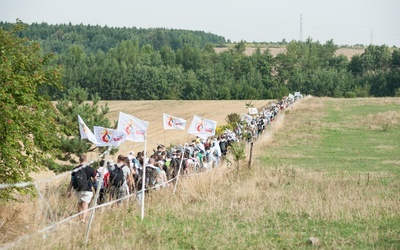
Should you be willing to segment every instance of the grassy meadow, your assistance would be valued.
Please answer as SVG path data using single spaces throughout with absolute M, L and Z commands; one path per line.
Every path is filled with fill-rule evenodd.
M 293 107 L 280 113 L 279 117 L 254 144 L 252 163 L 250 169 L 246 160 L 241 161 L 239 177 L 232 166 L 224 166 L 213 173 L 181 178 L 176 194 L 169 188 L 153 192 L 146 198 L 145 220 L 141 221 L 139 205 L 134 200 L 121 205 L 99 209 L 96 213 L 87 245 L 87 249 L 309 249 L 313 248 L 328 249 L 400 249 L 400 98 L 333 99 L 329 98 L 305 98 Z M 58 226 L 55 231 L 35 235 L 10 246 L 15 249 L 75 249 L 84 248 L 86 226 L 75 222 L 68 222 Z M 43 192 L 51 206 L 56 222 L 72 214 L 76 211 L 75 199 L 65 199 L 66 179 Z M 28 230 L 22 224 L 15 226 L 28 233 L 43 228 L 49 224 L 44 202 L 17 204 L 12 208 L 27 212 L 19 220 L 30 222 Z

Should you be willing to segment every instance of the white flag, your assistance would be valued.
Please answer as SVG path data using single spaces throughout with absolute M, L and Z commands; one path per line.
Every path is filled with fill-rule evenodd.
M 252 116 L 246 114 L 242 114 L 241 119 L 241 121 L 247 121 L 245 122 L 250 123 L 252 120 L 253 119 Z
M 264 116 L 269 118 L 270 116 L 271 118 L 271 112 L 269 111 L 264 111 Z
M 120 145 L 126 140 L 127 136 L 125 132 L 124 131 L 111 129 L 97 126 L 94 126 L 94 133 L 96 137 L 97 141 L 96 145 L 99 146 L 118 146 Z
M 249 113 L 250 115 L 254 114 L 258 114 L 258 112 L 257 108 L 249 108 Z
M 146 134 L 149 122 L 141 120 L 131 115 L 126 114 L 122 112 L 120 112 L 118 123 L 118 128 L 116 129 L 124 131 L 127 135 L 127 140 L 133 141 L 136 142 L 144 142 L 146 139 Z
M 217 122 L 212 120 L 207 119 L 194 115 L 193 121 L 192 122 L 189 128 L 188 133 L 204 138 L 215 135 L 217 124 Z
M 168 130 L 169 129 L 178 129 L 185 130 L 186 124 L 187 123 L 186 120 L 176 117 L 163 113 L 163 119 L 164 129 Z
M 87 139 L 91 142 L 95 144 L 97 143 L 95 135 L 93 133 L 87 126 L 81 117 L 78 114 L 78 121 L 80 133 L 81 139 Z

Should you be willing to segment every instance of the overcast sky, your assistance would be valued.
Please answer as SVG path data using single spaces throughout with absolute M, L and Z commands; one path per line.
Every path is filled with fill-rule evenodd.
M 395 46 L 400 47 L 400 0 L 249 0 L 196 0 L 143 0 L 139 1 L 131 0 L 0 0 L 0 21 L 14 22 L 18 18 L 29 24 L 33 22 L 53 24 L 65 23 L 98 25 L 112 27 L 125 27 L 150 28 L 160 27 L 176 29 L 198 30 L 208 32 L 222 36 L 234 42 L 244 40 L 248 42 L 277 42 L 286 39 L 287 41 L 311 38 L 315 41 L 323 43 L 331 39 L 338 45 L 369 44 Z

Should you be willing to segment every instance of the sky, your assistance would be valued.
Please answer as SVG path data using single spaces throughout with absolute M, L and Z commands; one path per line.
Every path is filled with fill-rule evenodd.
M 308 38 L 323 43 L 332 39 L 336 45 L 374 44 L 400 47 L 400 0 L 248 0 L 199 0 L 195 1 L 189 0 L 35 0 L 0 0 L 0 21 L 9 22 L 15 22 L 18 17 L 24 23 L 73 24 L 96 25 L 114 27 L 158 28 L 196 30 L 213 33 L 233 42 L 245 41 L 250 42 L 274 42 L 298 40 L 304 41 Z

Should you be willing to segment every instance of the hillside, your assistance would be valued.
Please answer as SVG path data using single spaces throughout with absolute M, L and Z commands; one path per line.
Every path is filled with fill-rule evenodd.
M 253 163 L 250 169 L 245 161 L 241 162 L 239 176 L 231 165 L 211 173 L 181 178 L 176 195 L 168 188 L 153 192 L 147 197 L 144 222 L 140 218 L 140 207 L 132 199 L 128 204 L 98 210 L 90 232 L 87 248 L 94 249 L 129 248 L 152 249 L 291 249 L 314 247 L 341 249 L 398 249 L 400 245 L 398 240 L 400 219 L 399 212 L 399 156 L 400 98 L 335 99 L 329 98 L 306 98 L 285 112 L 281 112 L 278 119 L 269 128 L 262 138 L 254 143 Z M 51 224 L 48 210 L 43 208 L 44 200 L 35 198 L 24 203 L 12 203 L 0 208 L 2 242 L 13 241 L 23 234 L 31 234 L 29 238 L 17 242 L 12 246 L 18 249 L 50 248 L 84 248 L 84 234 L 86 227 L 73 221 L 60 224 L 56 230 L 37 234 L 32 233 Z M 135 103 L 109 102 L 111 109 L 110 118 L 116 118 L 118 111 L 126 111 L 157 125 L 160 113 L 165 111 L 186 118 L 192 115 L 182 109 L 183 104 L 192 104 L 191 111 L 222 122 L 223 118 L 214 116 L 220 111 L 213 112 L 216 106 L 222 107 L 229 113 L 235 110 L 240 114 L 244 108 L 241 103 L 227 102 L 139 102 Z M 57 222 L 75 213 L 76 207 L 72 199 L 66 200 L 64 196 L 65 181 L 54 188 L 41 186 L 45 200 L 51 206 Z M 164 135 L 162 129 L 155 125 L 148 134 L 157 137 Z M 256 107 L 261 107 L 265 103 L 256 103 Z

